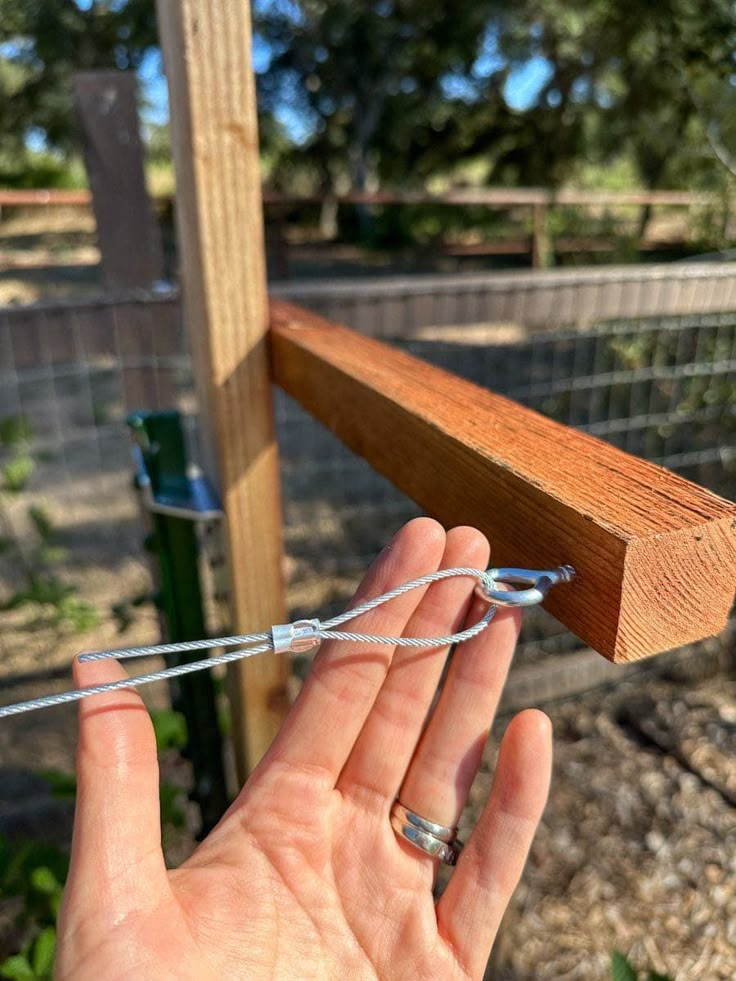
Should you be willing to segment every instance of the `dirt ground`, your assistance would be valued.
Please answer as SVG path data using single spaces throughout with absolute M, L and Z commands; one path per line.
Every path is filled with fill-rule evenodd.
M 99 250 L 96 243 L 94 219 L 90 207 L 39 206 L 22 208 L 6 207 L 0 217 L 0 306 L 94 294 L 100 290 Z M 414 273 L 443 273 L 529 267 L 530 256 L 526 254 L 484 254 L 481 240 L 472 239 L 479 247 L 475 254 L 471 248 L 467 254 L 435 244 L 421 249 L 367 249 L 321 240 L 316 229 L 289 228 L 286 234 L 286 247 L 280 244 L 271 225 L 267 225 L 266 234 L 269 274 L 272 279 L 318 278 L 336 278 Z M 692 234 L 685 212 L 665 211 L 650 220 L 649 237 L 654 241 L 689 242 Z M 175 263 L 172 227 L 166 222 L 162 230 L 168 275 L 173 275 Z M 612 261 L 612 254 L 594 252 L 563 257 L 566 264 Z M 642 255 L 642 260 L 684 257 L 692 253 L 693 245 L 683 244 L 682 249 Z
M 30 303 L 42 299 L 58 299 L 97 292 L 100 287 L 98 271 L 99 251 L 96 244 L 94 219 L 90 210 L 85 208 L 48 207 L 29 209 L 6 209 L 0 221 L 0 305 Z
M 555 766 L 550 799 L 523 878 L 505 922 L 488 975 L 499 981 L 531 981 L 535 979 L 602 979 L 610 977 L 611 950 L 622 950 L 639 970 L 655 970 L 677 981 L 711 981 L 736 978 L 736 762 L 736 677 L 723 675 L 709 680 L 668 679 L 625 682 L 612 690 L 548 708 L 555 730 Z M 491 745 L 464 819 L 469 830 L 489 790 L 494 754 Z M 641 730 L 653 717 L 672 740 L 668 753 Z

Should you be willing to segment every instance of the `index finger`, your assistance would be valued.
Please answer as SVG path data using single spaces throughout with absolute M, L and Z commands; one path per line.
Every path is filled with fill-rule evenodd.
M 394 651 L 387 646 L 364 643 L 325 642 L 315 660 L 297 701 L 263 762 L 262 767 L 273 761 L 324 770 L 329 779 L 336 782 L 370 711 L 386 676 Z M 410 580 L 437 570 L 444 552 L 445 532 L 441 525 L 428 518 L 419 518 L 410 522 L 399 531 L 373 564 L 352 602 L 354 606 Z M 358 621 L 361 632 L 395 636 L 402 634 L 409 619 L 424 595 L 427 587 L 413 590 L 368 613 Z

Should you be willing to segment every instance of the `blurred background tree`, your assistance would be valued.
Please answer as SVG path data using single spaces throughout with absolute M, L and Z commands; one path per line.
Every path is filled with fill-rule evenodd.
M 717 187 L 725 180 L 736 156 L 736 63 L 736 4 L 731 0 L 617 0 L 520 0 L 511 6 L 498 0 L 477 0 L 450 5 L 444 0 L 254 0 L 254 59 L 257 72 L 265 168 L 271 185 L 292 191 L 366 189 L 383 185 L 444 187 L 448 184 L 558 185 L 620 179 L 646 187 Z M 29 151 L 42 152 L 62 164 L 74 155 L 77 137 L 71 98 L 71 76 L 75 70 L 114 67 L 139 71 L 150 64 L 142 95 L 164 100 L 153 0 L 0 0 L 0 160 L 7 184 L 15 162 L 19 180 L 34 180 L 26 173 Z M 164 106 L 146 132 L 157 160 L 167 153 Z
M 296 159 L 309 165 L 318 184 L 333 187 L 340 182 L 359 188 L 383 182 L 421 183 L 431 176 L 470 177 L 483 183 L 557 186 L 583 167 L 628 156 L 642 187 L 712 185 L 722 164 L 706 135 L 717 131 L 722 150 L 736 144 L 736 133 L 721 125 L 735 102 L 736 7 L 731 1 L 664 0 L 655 4 L 642 0 L 522 0 L 514 5 L 482 0 L 452 8 L 437 0 L 385 0 L 357 7 L 348 0 L 289 0 L 258 5 L 255 25 L 260 38 L 259 91 L 263 114 L 279 118 L 296 135 L 295 146 L 282 155 L 283 173 L 290 177 Z
M 0 0 L 0 165 L 5 183 L 22 183 L 33 176 L 32 156 L 41 157 L 49 173 L 43 175 L 54 183 L 63 183 L 63 166 L 54 167 L 54 163 L 68 161 L 78 150 L 79 139 L 73 108 L 72 77 L 75 71 L 108 68 L 139 70 L 146 54 L 158 45 L 154 0 L 21 0 Z

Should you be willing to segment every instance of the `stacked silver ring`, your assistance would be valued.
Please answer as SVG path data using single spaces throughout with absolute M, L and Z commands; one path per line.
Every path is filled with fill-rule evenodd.
M 426 819 L 405 807 L 400 801 L 396 800 L 392 806 L 390 814 L 390 822 L 393 830 L 416 848 L 448 865 L 455 866 L 463 844 L 457 839 L 457 827 L 444 826 Z

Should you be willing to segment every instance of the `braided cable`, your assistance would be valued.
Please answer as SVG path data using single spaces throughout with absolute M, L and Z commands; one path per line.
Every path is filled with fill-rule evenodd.
M 0 707 L 0 719 L 34 710 L 75 701 L 94 695 L 139 687 L 153 682 L 170 679 L 274 650 L 271 632 L 258 633 L 87 653 L 79 655 L 82 662 L 179 653 L 235 646 L 239 649 L 195 661 L 189 662 L 141 675 L 41 697 L 23 702 Z M 446 647 L 472 639 L 484 631 L 495 615 L 496 607 L 492 605 L 477 623 L 466 629 L 450 635 L 439 637 L 390 637 L 359 633 L 337 631 L 333 629 L 372 610 L 414 589 L 453 577 L 472 577 L 482 584 L 492 581 L 484 570 L 461 567 L 436 571 L 400 585 L 351 609 L 321 624 L 317 635 L 323 640 L 369 643 L 392 646 L 420 648 Z

